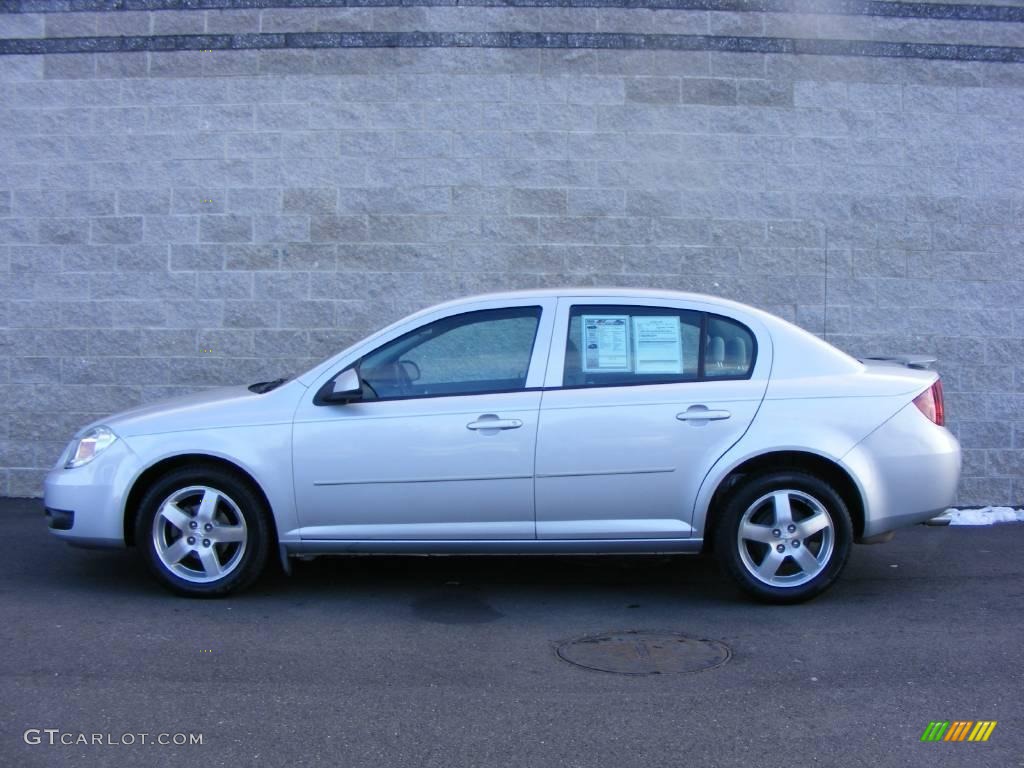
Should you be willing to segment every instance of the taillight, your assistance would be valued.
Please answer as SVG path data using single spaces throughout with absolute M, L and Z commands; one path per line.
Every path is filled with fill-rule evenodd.
M 924 415 L 936 425 L 943 426 L 945 422 L 944 415 L 944 405 L 942 384 L 941 379 L 937 379 L 930 387 L 915 398 L 913 402 Z

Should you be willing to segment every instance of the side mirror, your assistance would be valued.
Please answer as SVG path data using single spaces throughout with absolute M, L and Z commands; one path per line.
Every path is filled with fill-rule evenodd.
M 362 385 L 358 374 L 355 369 L 350 368 L 337 375 L 331 385 L 330 394 L 326 399 L 332 402 L 343 403 L 357 401 L 361 399 L 362 395 Z

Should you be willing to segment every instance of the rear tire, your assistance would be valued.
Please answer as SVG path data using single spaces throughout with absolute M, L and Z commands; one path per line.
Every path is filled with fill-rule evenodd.
M 234 474 L 215 467 L 185 467 L 168 473 L 156 481 L 144 495 L 135 521 L 135 541 L 147 566 L 162 585 L 178 594 L 193 597 L 215 597 L 242 590 L 255 581 L 265 567 L 271 535 L 270 513 L 260 495 Z
M 776 471 L 751 477 L 735 489 L 726 502 L 715 528 L 715 553 L 723 570 L 741 589 L 762 602 L 784 604 L 806 601 L 820 594 L 832 584 L 841 572 L 849 556 L 853 535 L 851 518 L 842 497 L 826 482 L 801 471 Z

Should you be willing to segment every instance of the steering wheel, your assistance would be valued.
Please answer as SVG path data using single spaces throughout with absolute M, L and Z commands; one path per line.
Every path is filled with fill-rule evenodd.
M 407 395 L 411 394 L 413 380 L 405 366 L 409 363 L 414 366 L 416 365 L 410 361 L 396 361 L 392 366 L 395 376 L 394 376 L 397 386 L 403 395 Z
M 420 379 L 421 377 L 421 370 L 417 363 L 412 360 L 406 359 L 401 359 L 398 363 L 409 382 L 411 384 Z M 414 376 L 409 373 L 412 369 Z
M 365 379 L 364 380 L 360 374 L 360 382 L 363 387 L 371 393 L 372 399 L 376 400 L 380 398 L 375 388 L 371 385 L 369 381 Z
M 398 361 L 379 364 L 367 372 L 365 377 L 360 373 L 361 382 L 373 395 L 374 399 L 380 399 L 381 396 L 379 390 L 383 392 L 385 397 L 402 396 L 413 394 L 412 389 L 413 381 L 403 363 Z M 418 367 L 410 361 L 405 362 L 416 368 L 418 373 Z M 376 381 L 377 387 L 373 386 L 370 381 Z

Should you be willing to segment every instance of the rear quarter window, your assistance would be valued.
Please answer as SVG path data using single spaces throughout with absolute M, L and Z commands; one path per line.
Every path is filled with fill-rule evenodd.
M 717 315 L 707 315 L 707 322 L 705 365 L 705 378 L 748 377 L 753 369 L 756 349 L 756 344 L 753 334 L 743 325 L 733 320 Z

